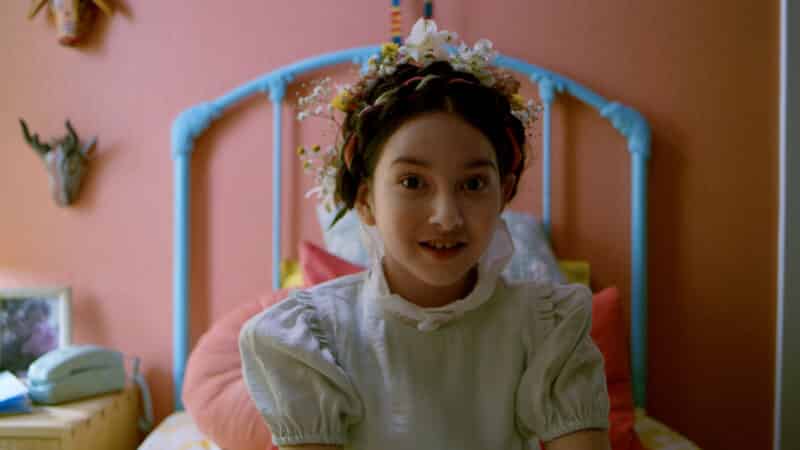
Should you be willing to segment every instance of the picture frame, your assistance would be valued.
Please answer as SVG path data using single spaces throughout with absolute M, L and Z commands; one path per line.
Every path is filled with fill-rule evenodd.
M 31 363 L 49 351 L 69 345 L 71 341 L 71 287 L 35 287 L 33 288 L 0 289 L 0 372 L 8 370 L 16 375 L 24 378 Z

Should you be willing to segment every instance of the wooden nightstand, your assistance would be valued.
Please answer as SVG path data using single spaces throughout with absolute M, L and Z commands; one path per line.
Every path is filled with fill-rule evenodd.
M 0 416 L 0 449 L 5 450 L 135 450 L 141 441 L 141 436 L 137 424 L 141 411 L 139 390 L 133 385 L 129 385 L 124 391 L 53 406 L 35 406 L 32 414 Z

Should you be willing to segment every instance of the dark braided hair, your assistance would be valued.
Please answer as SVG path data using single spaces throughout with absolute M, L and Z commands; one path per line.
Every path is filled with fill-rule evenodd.
M 343 164 L 336 181 L 336 198 L 345 205 L 339 216 L 347 210 L 353 208 L 360 183 L 372 175 L 385 142 L 400 126 L 413 117 L 423 113 L 444 111 L 456 114 L 485 135 L 494 147 L 501 179 L 510 174 L 515 175 L 516 179 L 507 201 L 515 196 L 521 173 L 525 166 L 525 132 L 523 124 L 512 114 L 509 100 L 496 89 L 484 86 L 473 74 L 455 70 L 447 61 L 436 61 L 423 68 L 409 64 L 400 64 L 394 73 L 378 79 L 374 85 L 364 93 L 362 99 L 368 106 L 348 113 L 343 124 L 342 131 L 344 146 L 352 145 L 350 160 Z M 515 157 L 519 158 L 516 168 L 512 169 Z M 516 147 L 511 141 L 509 133 L 516 139 Z M 514 156 L 519 151 L 522 155 Z

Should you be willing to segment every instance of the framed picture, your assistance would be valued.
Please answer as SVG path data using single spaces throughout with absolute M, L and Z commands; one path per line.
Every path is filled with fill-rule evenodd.
M 24 377 L 30 364 L 40 356 L 52 350 L 69 344 L 71 340 L 70 307 L 71 297 L 71 289 L 67 287 L 51 288 L 0 289 L 0 371 L 8 370 L 19 376 Z

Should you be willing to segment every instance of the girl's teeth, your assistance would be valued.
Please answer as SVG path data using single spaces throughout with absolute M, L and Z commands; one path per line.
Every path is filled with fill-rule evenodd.
M 430 243 L 434 248 L 439 249 L 448 249 L 456 247 L 459 244 L 455 243 L 451 244 L 433 243 Z

